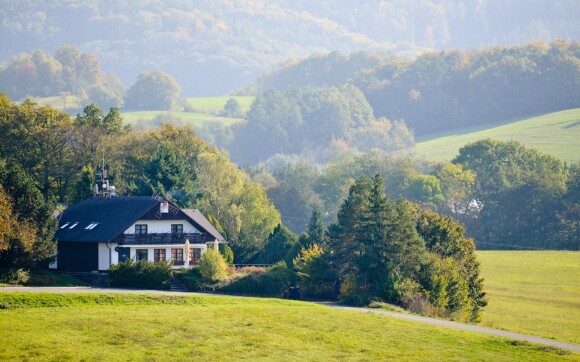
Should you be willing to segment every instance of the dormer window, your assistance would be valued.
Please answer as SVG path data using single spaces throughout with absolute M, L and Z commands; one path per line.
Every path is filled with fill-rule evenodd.
M 69 229 L 69 230 L 75 228 L 78 224 L 78 222 L 76 222 L 70 226 Z
M 63 229 L 67 227 L 70 223 L 71 222 L 68 222 L 66 223 L 59 228 L 62 229 Z

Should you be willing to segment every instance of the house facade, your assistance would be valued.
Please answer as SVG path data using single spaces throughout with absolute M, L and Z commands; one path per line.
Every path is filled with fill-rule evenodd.
M 161 198 L 117 196 L 118 197 L 94 197 L 83 201 L 66 209 L 61 215 L 59 221 L 59 228 L 55 236 L 57 243 L 57 259 L 50 267 L 57 270 L 73 272 L 106 271 L 113 265 L 128 259 L 156 261 L 173 261 L 173 268 L 186 268 L 194 266 L 208 248 L 213 248 L 220 243 L 227 243 L 224 238 L 199 210 L 191 209 L 180 209 L 169 201 Z

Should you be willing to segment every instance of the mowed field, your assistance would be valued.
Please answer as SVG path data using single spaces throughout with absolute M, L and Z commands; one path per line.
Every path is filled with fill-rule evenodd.
M 388 360 L 475 361 L 579 361 L 580 354 L 543 346 L 470 332 L 462 331 L 370 314 L 333 309 L 311 303 L 272 299 L 245 298 L 218 296 L 184 296 L 121 294 L 68 294 L 0 293 L 0 360 L 208 360 L 327 361 L 331 360 L 366 361 Z
M 543 152 L 558 156 L 562 161 L 579 163 L 580 159 L 580 108 L 553 113 L 497 125 L 490 127 L 469 128 L 432 135 L 423 139 L 417 137 L 415 150 L 416 156 L 422 159 L 443 160 L 450 160 L 458 154 L 459 149 L 468 143 L 487 138 L 492 138 L 502 140 L 516 140 L 526 145 L 537 149 Z
M 552 251 L 477 251 L 477 257 L 481 264 L 481 269 L 489 304 L 484 310 L 480 325 L 500 329 L 580 344 L 580 252 Z

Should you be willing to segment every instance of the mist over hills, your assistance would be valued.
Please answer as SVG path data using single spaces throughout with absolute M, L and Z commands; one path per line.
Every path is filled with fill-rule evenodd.
M 278 0 L 266 2 L 248 1 L 203 0 L 194 2 L 161 0 L 145 1 L 36 1 L 32 2 L 1 0 L 0 5 L 0 61 L 6 62 L 15 54 L 41 49 L 51 53 L 64 43 L 78 46 L 83 52 L 96 55 L 105 71 L 115 72 L 126 86 L 133 83 L 138 73 L 159 69 L 171 74 L 182 86 L 182 94 L 190 96 L 223 94 L 251 82 L 276 63 L 292 58 L 336 50 L 347 53 L 354 51 L 384 51 L 408 57 L 417 55 L 428 49 L 472 48 L 490 45 L 510 45 L 538 40 L 548 42 L 556 38 L 579 39 L 580 31 L 577 21 L 580 15 L 580 9 L 575 1 L 465 1 L 461 2 L 425 0 L 408 2 L 390 1 L 373 1 L 353 3 L 345 0 L 333 0 L 318 2 Z

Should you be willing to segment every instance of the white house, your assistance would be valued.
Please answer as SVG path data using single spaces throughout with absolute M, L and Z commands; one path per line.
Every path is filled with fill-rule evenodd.
M 226 243 L 224 238 L 199 210 L 191 209 L 180 209 L 167 200 L 149 197 L 138 197 L 118 196 L 116 197 L 94 197 L 83 201 L 66 209 L 59 218 L 59 228 L 55 236 L 58 244 L 56 262 L 51 264 L 51 268 L 66 271 L 104 271 L 121 261 L 131 258 L 138 260 L 161 261 L 173 260 L 175 269 L 194 266 L 208 247 L 213 248 L 216 243 Z

